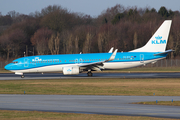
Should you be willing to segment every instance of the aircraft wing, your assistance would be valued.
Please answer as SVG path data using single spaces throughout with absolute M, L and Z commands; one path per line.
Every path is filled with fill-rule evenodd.
M 98 71 L 102 69 L 103 69 L 103 63 L 114 60 L 115 57 L 118 49 L 116 49 L 108 60 L 104 60 L 102 61 L 89 63 L 81 64 L 77 65 L 80 67 L 83 67 L 94 70 Z

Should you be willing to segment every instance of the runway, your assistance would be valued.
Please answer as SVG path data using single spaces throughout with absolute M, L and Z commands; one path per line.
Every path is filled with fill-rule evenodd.
M 131 104 L 132 102 L 149 101 L 171 101 L 172 99 L 175 101 L 180 101 L 180 97 L 172 96 L 101 96 L 81 95 L 0 95 L 0 109 L 3 110 L 12 110 L 33 111 L 44 111 L 55 112 L 76 113 L 97 114 L 114 115 L 118 115 L 139 116 L 162 117 L 163 118 L 180 118 L 180 107 L 176 106 L 167 106 L 151 105 L 147 105 Z
M 25 78 L 21 78 L 21 76 L 20 75 L 16 75 L 13 73 L 0 73 L 0 80 L 20 80 L 37 79 L 69 79 L 84 78 L 93 78 L 91 79 L 96 78 L 180 78 L 180 73 L 112 73 L 103 72 L 99 73 L 93 73 L 93 76 L 91 77 L 87 77 L 87 75 L 86 73 L 82 73 L 78 75 L 72 75 L 66 76 L 61 73 L 43 73 L 45 74 L 37 73 L 30 73 L 24 74 L 25 76 Z

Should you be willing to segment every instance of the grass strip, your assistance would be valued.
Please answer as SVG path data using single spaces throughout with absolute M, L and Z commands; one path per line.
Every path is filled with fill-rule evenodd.
M 0 68 L 0 73 L 11 73 L 11 71 L 9 71 L 3 68 Z
M 172 119 L 160 118 L 147 117 L 135 116 L 124 116 L 108 115 L 104 115 L 88 114 L 84 114 L 66 113 L 62 113 L 48 112 L 30 111 L 16 111 L 0 110 L 0 116 L 1 120 L 32 120 L 30 119 L 37 120 L 47 120 L 51 119 L 68 120 L 159 120 L 163 119 L 170 120 Z
M 174 102 L 170 101 L 156 101 L 158 102 L 154 101 L 149 101 L 151 102 L 142 102 L 132 103 L 134 104 L 138 104 L 151 105 L 162 105 L 175 106 L 180 106 L 180 101 L 172 101 Z
M 21 80 L 13 81 L 15 80 L 9 81 L 0 81 L 0 94 L 24 94 L 24 90 L 26 95 L 27 94 L 47 94 L 66 95 L 123 95 L 144 96 L 153 96 L 154 94 L 158 96 L 180 96 L 180 80 L 179 78 L 173 79 L 169 78 L 149 79 L 137 79 L 110 78 L 106 79 L 67 79 L 45 80 Z

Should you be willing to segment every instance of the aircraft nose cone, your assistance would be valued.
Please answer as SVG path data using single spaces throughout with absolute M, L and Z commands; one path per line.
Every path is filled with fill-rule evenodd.
M 7 64 L 4 68 L 4 69 L 8 70 L 8 66 Z
M 11 68 L 9 64 L 4 67 L 6 70 L 10 70 L 10 68 Z

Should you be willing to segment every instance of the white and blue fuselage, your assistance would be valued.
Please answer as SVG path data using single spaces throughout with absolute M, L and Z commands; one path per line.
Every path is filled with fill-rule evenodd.
M 101 62 L 109 59 L 112 54 L 110 53 L 93 53 L 91 54 L 75 54 L 55 55 L 45 55 L 35 56 L 23 57 L 15 60 L 11 63 L 6 66 L 5 65 L 5 69 L 9 70 L 16 73 L 20 73 L 39 72 L 50 72 L 48 71 L 54 72 L 58 72 L 63 70 L 63 67 L 68 66 L 75 66 L 92 63 L 93 62 Z M 167 54 L 159 55 L 157 56 L 153 55 L 158 53 L 154 53 L 148 52 L 150 53 L 144 52 L 139 53 L 137 52 L 123 52 L 125 53 L 118 52 L 115 57 L 114 60 L 103 63 L 102 69 L 121 69 L 134 67 L 156 62 L 158 60 L 165 58 Z

